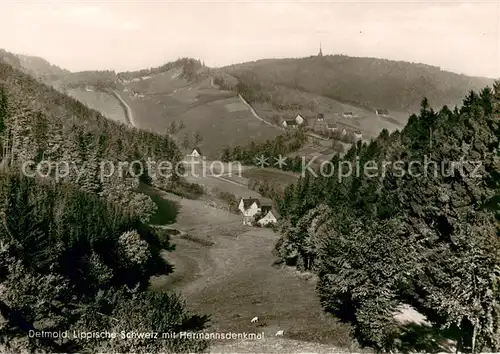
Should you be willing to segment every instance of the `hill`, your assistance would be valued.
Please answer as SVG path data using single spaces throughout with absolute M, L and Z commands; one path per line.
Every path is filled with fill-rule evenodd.
M 50 63 L 46 60 L 42 58 L 34 56 L 22 55 L 17 55 L 20 61 L 20 65 L 26 70 L 34 77 L 42 79 L 43 81 L 50 82 L 59 78 L 66 75 L 70 74 L 70 71 L 59 67 Z
M 425 96 L 438 107 L 444 105 L 452 105 L 460 104 L 463 96 L 470 90 L 478 90 L 493 83 L 493 79 L 470 77 L 442 70 L 438 67 L 428 65 L 374 58 L 362 58 L 339 55 L 328 56 L 291 59 L 269 59 L 239 64 L 222 68 L 223 71 L 237 77 L 242 81 L 251 80 L 259 84 L 265 89 L 280 86 L 331 98 L 341 102 L 363 107 L 372 110 L 378 108 L 401 111 L 413 111 L 417 109 L 421 99 Z

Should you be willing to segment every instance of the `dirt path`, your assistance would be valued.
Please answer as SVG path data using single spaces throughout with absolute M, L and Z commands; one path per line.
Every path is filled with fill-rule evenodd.
M 121 96 L 116 90 L 111 90 L 112 94 L 119 100 L 124 109 L 127 122 L 130 125 L 137 128 L 138 127 L 134 119 L 134 116 L 131 108 L 129 105 Z
M 269 122 L 258 115 L 253 107 L 244 99 L 242 95 L 238 93 L 238 96 L 242 102 L 242 103 L 246 105 L 251 112 L 254 117 L 259 120 L 268 125 L 280 130 L 284 131 L 286 129 L 277 126 Z

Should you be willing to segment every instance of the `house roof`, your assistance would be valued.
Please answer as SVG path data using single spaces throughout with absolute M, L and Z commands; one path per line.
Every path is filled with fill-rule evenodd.
M 256 198 L 242 198 L 243 203 L 243 207 L 244 209 L 248 209 L 253 203 L 256 203 L 259 208 L 261 205 L 260 200 Z
M 201 150 L 197 147 L 196 146 L 193 150 L 193 153 L 195 151 L 200 155 L 202 155 Z
M 289 125 L 297 125 L 297 122 L 294 120 L 285 120 L 286 124 Z
M 274 208 L 272 209 L 267 213 L 271 212 L 278 220 L 281 217 L 280 213 Z

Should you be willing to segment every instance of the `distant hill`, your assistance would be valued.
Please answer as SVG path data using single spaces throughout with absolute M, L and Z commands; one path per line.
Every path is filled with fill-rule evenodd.
M 21 65 L 25 70 L 29 71 L 32 76 L 42 78 L 48 80 L 56 80 L 62 76 L 70 74 L 70 70 L 63 69 L 55 65 L 53 65 L 46 60 L 42 58 L 34 56 L 22 55 L 16 55 L 19 59 Z
M 412 111 L 418 108 L 423 96 L 427 97 L 433 106 L 461 104 L 463 98 L 469 90 L 479 90 L 493 83 L 493 79 L 466 76 L 442 70 L 438 67 L 428 65 L 374 58 L 360 58 L 341 55 L 292 59 L 267 59 L 224 67 L 222 71 L 238 78 L 243 84 L 258 85 L 261 91 L 275 91 L 280 87 L 307 92 L 331 98 L 341 102 L 351 104 L 370 109 L 381 108 L 402 111 Z M 267 95 L 262 94 L 260 100 L 270 99 Z
M 22 67 L 20 59 L 14 54 L 6 51 L 2 49 L 0 49 L 0 62 L 3 62 L 17 69 L 22 69 Z

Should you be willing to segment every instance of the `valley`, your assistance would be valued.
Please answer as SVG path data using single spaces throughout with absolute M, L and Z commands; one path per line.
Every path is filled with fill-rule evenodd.
M 177 248 L 165 257 L 174 265 L 174 274 L 166 276 L 154 277 L 151 281 L 151 287 L 157 291 L 172 288 L 182 293 L 191 308 L 197 312 L 211 314 L 211 320 L 208 332 L 230 332 L 264 333 L 264 340 L 244 341 L 222 341 L 215 343 L 212 353 L 229 351 L 271 353 L 278 348 L 295 347 L 292 352 L 303 350 L 307 351 L 348 349 L 351 345 L 347 327 L 341 324 L 331 315 L 323 314 L 314 290 L 315 278 L 310 274 L 296 272 L 291 268 L 272 265 L 276 260 L 272 253 L 277 236 L 272 230 L 241 225 L 241 216 L 210 207 L 201 201 L 183 199 L 160 191 L 163 198 L 179 203 L 179 212 L 175 223 L 168 225 L 190 235 L 190 240 L 173 235 L 172 242 Z M 277 330 L 284 330 L 285 339 L 274 337 Z M 259 316 L 259 324 L 249 323 L 254 316 Z M 209 241 L 210 245 L 196 240 Z
M 365 159 L 407 159 L 407 151 L 421 157 L 427 153 L 427 131 L 434 127 L 442 144 L 435 148 L 446 157 L 457 152 L 462 143 L 479 137 L 479 145 L 470 144 L 470 157 L 477 156 L 476 148 L 494 160 L 499 125 L 491 119 L 492 99 L 488 89 L 466 98 L 465 109 L 434 111 L 422 101 L 419 117 L 408 118 L 419 109 L 421 90 L 425 87 L 437 103 L 456 104 L 465 87 L 477 87 L 484 80 L 443 72 L 439 68 L 364 58 L 333 56 L 251 62 L 215 69 L 188 58 L 135 72 L 67 72 L 35 58 L 8 56 L 0 63 L 15 107 L 9 112 L 2 107 L 5 94 L 1 92 L 0 117 L 9 124 L 3 139 L 12 147 L 17 142 L 23 150 L 15 158 L 43 158 L 48 147 L 56 159 L 92 160 L 91 173 L 82 183 L 83 191 L 77 192 L 54 185 L 47 200 L 62 200 L 70 206 L 66 216 L 53 202 L 47 212 L 42 198 L 32 202 L 23 182 L 7 176 L 0 192 L 11 198 L 0 235 L 13 240 L 9 230 L 19 224 L 18 235 L 30 234 L 21 250 L 27 260 L 36 252 L 30 248 L 41 239 L 37 227 L 28 227 L 33 208 L 40 216 L 46 234 L 71 235 L 67 254 L 62 241 L 57 238 L 57 255 L 44 262 L 68 262 L 74 268 L 68 277 L 76 280 L 81 272 L 106 289 L 88 285 L 93 303 L 87 307 L 111 308 L 104 325 L 155 326 L 157 318 L 165 328 L 188 328 L 208 332 L 265 333 L 262 340 L 220 340 L 212 343 L 211 352 L 309 352 L 322 353 L 382 350 L 397 331 L 410 343 L 418 331 L 424 331 L 429 341 L 435 330 L 429 324 L 394 325 L 394 310 L 410 302 L 432 312 L 435 301 L 450 302 L 449 293 L 435 290 L 441 286 L 458 286 L 444 281 L 454 265 L 462 271 L 454 280 L 470 275 L 461 260 L 476 258 L 474 245 L 465 244 L 465 257 L 452 247 L 441 246 L 452 236 L 494 234 L 493 214 L 481 211 L 464 221 L 446 196 L 446 192 L 468 204 L 494 196 L 495 162 L 486 167 L 493 177 L 479 186 L 435 177 L 416 184 L 390 176 L 387 180 L 363 179 L 356 175 L 342 182 L 331 178 L 301 178 L 298 169 L 282 170 L 271 164 L 264 168 L 253 165 L 254 153 L 264 151 L 288 158 L 316 159 L 320 162 L 343 157 L 350 148 Z M 152 156 L 167 161 L 182 161 L 187 172 L 182 178 L 131 177 L 98 181 L 96 170 L 104 158 L 143 161 Z M 130 274 L 139 280 L 149 323 L 126 317 L 127 309 L 108 305 L 105 292 L 135 300 L 135 291 L 123 290 Z M 238 211 L 240 199 L 256 199 L 270 203 L 279 218 L 274 228 L 243 225 L 245 206 Z M 194 318 L 171 321 L 166 319 L 183 300 Z M 422 305 L 413 287 L 428 286 L 436 295 Z M 429 258 L 439 271 L 437 286 L 426 275 Z M 231 159 L 222 157 L 225 153 L 244 158 L 247 164 L 230 168 Z M 432 233 L 427 245 L 411 244 L 414 235 Z M 101 326 L 101 320 L 83 318 L 78 326 Z M 490 229 L 467 228 L 472 219 L 476 228 L 486 219 Z M 23 203 L 22 218 L 17 219 L 16 201 Z M 402 348 L 407 342 L 396 340 L 388 346 Z M 455 222 L 470 233 L 461 233 L 452 228 Z M 452 337 L 441 337 L 436 341 L 438 348 Z M 435 83 L 432 74 L 449 80 L 444 83 Z M 292 120 L 299 116 L 305 123 L 297 128 Z M 39 102 L 41 114 L 26 102 Z M 476 240 L 488 253 L 490 243 Z M 456 322 L 454 306 L 441 311 L 448 311 Z M 65 223 L 78 229 L 75 238 Z M 354 146 L 353 135 L 358 134 L 361 142 Z M 167 298 L 179 293 L 178 303 Z M 57 154 L 60 144 L 68 151 Z M 432 210 L 424 208 L 425 202 L 432 203 Z M 79 198 L 87 202 L 80 210 Z M 412 283 L 414 274 L 422 283 Z M 76 220 L 81 211 L 86 219 Z M 447 255 L 457 263 L 449 265 Z M 464 308 L 470 301 L 465 294 Z M 45 239 L 42 247 L 51 248 Z

